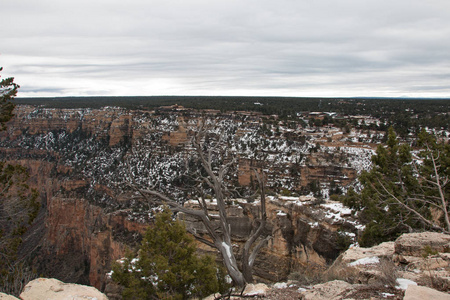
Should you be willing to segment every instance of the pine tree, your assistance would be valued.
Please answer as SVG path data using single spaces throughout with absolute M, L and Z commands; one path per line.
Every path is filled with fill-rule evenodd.
M 13 111 L 16 105 L 12 101 L 16 95 L 19 87 L 15 82 L 14 84 L 14 78 L 10 77 L 11 78 L 5 78 L 0 81 L 0 130 L 5 130 L 6 128 L 5 123 L 9 121 L 13 116 Z M 4 70 L 0 66 L 0 71 Z
M 184 224 L 177 220 L 173 220 L 171 211 L 166 209 L 156 216 L 154 226 L 148 229 L 144 237 L 140 248 L 137 254 L 128 253 L 127 257 L 119 264 L 114 265 L 112 279 L 124 287 L 123 295 L 125 299 L 186 299 L 192 297 L 203 297 L 221 290 L 224 286 L 223 281 L 224 271 L 218 268 L 213 258 L 205 255 L 200 257 L 196 253 L 196 245 L 193 238 L 187 234 Z
M 27 266 L 27 257 L 31 253 L 27 253 L 19 257 L 18 254 L 19 250 L 23 243 L 22 239 L 23 235 L 27 232 L 38 213 L 41 204 L 37 201 L 38 195 L 36 190 L 32 189 L 26 184 L 29 177 L 28 171 L 22 166 L 9 164 L 1 160 L 0 165 L 0 292 L 16 295 L 20 293 L 24 285 L 31 279 L 35 278 L 36 274 Z M 0 81 L 0 131 L 6 130 L 6 124 L 13 116 L 14 103 L 12 102 L 17 93 L 18 85 L 14 83 L 14 78 L 7 78 Z
M 419 153 L 423 160 L 422 164 L 417 163 L 412 157 L 410 146 L 406 144 L 400 144 L 392 127 L 389 128 L 385 147 L 381 145 L 377 148 L 376 153 L 372 158 L 373 168 L 368 172 L 363 172 L 359 179 L 364 188 L 359 194 L 351 190 L 341 200 L 347 205 L 358 211 L 359 218 L 366 226 L 359 243 L 363 246 L 371 246 L 386 241 L 394 239 L 403 233 L 417 231 L 432 230 L 450 233 L 450 223 L 448 214 L 450 149 L 449 144 L 437 143 L 435 138 L 423 131 L 419 138 L 419 145 L 423 146 Z M 439 218 L 433 217 L 438 214 Z

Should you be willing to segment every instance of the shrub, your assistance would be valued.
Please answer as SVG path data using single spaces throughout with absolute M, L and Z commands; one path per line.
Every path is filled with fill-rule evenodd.
M 218 292 L 225 288 L 224 283 L 224 272 L 220 270 L 211 256 L 197 256 L 195 243 L 192 237 L 188 235 L 183 224 L 177 220 L 172 220 L 172 213 L 166 209 L 156 216 L 155 225 L 146 232 L 140 248 L 138 254 L 128 253 L 122 263 L 113 265 L 112 279 L 124 287 L 123 294 L 124 299 L 153 299 L 157 298 L 172 299 L 186 299 L 190 297 L 203 297 L 213 293 Z
M 430 245 L 426 245 L 423 250 L 422 255 L 423 258 L 426 258 L 431 255 L 434 255 L 438 254 L 438 251 L 433 249 L 432 248 Z
M 387 286 L 393 288 L 397 285 L 396 281 L 399 276 L 398 275 L 397 269 L 393 261 L 388 259 L 381 259 L 379 267 L 380 271 L 380 275 L 378 279 L 379 283 L 384 286 Z
M 436 274 L 429 272 L 427 275 L 426 273 L 419 279 L 422 279 L 420 283 L 424 285 L 443 292 L 447 292 L 447 294 L 450 290 L 450 285 L 449 281 L 445 278 L 440 277 Z
M 290 274 L 289 273 L 288 279 L 291 280 L 296 281 L 301 285 L 312 285 L 322 283 L 326 280 L 324 280 L 324 275 L 325 269 L 322 267 L 317 265 L 311 264 L 307 265 L 299 268 L 295 271 Z

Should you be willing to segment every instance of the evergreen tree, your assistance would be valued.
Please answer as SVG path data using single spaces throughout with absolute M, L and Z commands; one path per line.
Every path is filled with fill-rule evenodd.
M 5 162 L 0 162 L 0 292 L 16 295 L 20 293 L 24 285 L 30 280 L 36 277 L 35 273 L 31 271 L 27 264 L 26 258 L 31 253 L 27 253 L 19 257 L 19 250 L 23 243 L 22 239 L 23 235 L 27 232 L 37 215 L 40 206 L 37 200 L 38 194 L 36 190 L 32 189 L 26 184 L 29 177 L 28 171 L 22 166 L 18 165 L 12 165 Z M 14 78 L 7 78 L 0 81 L 0 131 L 7 129 L 5 123 L 13 117 L 13 110 L 15 106 L 12 102 L 17 93 L 18 85 L 14 83 Z
M 11 78 L 5 78 L 0 81 L 0 130 L 5 130 L 6 128 L 5 123 L 9 121 L 13 116 L 13 112 L 15 105 L 12 101 L 16 95 L 19 85 L 14 83 L 14 78 L 10 77 Z M 0 66 L 0 72 L 4 69 Z
M 443 224 L 441 230 L 450 233 L 449 199 L 450 199 L 450 143 L 437 140 L 436 136 L 429 134 L 424 130 L 422 130 L 419 135 L 418 144 L 424 148 L 419 154 L 423 161 L 420 167 L 421 191 L 422 197 L 427 200 L 433 211 L 438 218 L 437 222 Z
M 177 220 L 173 220 L 171 211 L 167 209 L 157 215 L 154 226 L 147 230 L 137 255 L 129 253 L 122 263 L 114 265 L 112 279 L 124 287 L 123 295 L 125 299 L 186 299 L 192 297 L 203 297 L 223 289 L 224 271 L 218 268 L 213 258 L 206 255 L 199 257 L 196 253 L 196 245 L 192 237 L 187 234 L 184 224 Z
M 418 164 L 412 157 L 410 146 L 406 144 L 399 144 L 397 137 L 392 127 L 388 130 L 386 146 L 381 145 L 377 148 L 376 153 L 372 158 L 373 167 L 371 171 L 362 173 L 359 179 L 364 188 L 359 195 L 350 189 L 345 197 L 341 198 L 345 204 L 359 211 L 359 217 L 366 226 L 359 243 L 363 246 L 371 246 L 389 240 L 393 240 L 401 234 L 407 232 L 430 230 L 445 232 L 450 232 L 450 228 L 443 220 L 448 221 L 448 204 L 447 200 L 449 195 L 448 187 L 450 151 L 449 146 L 437 142 L 429 135 L 422 133 L 421 144 L 427 142 L 427 146 L 421 150 L 420 154 L 423 158 L 423 164 Z M 440 219 L 433 218 L 432 210 L 439 211 Z

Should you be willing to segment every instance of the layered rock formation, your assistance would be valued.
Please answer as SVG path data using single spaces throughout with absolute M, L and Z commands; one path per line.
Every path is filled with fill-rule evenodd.
M 98 288 L 104 288 L 105 274 L 110 268 L 111 262 L 123 256 L 126 245 L 133 245 L 139 240 L 140 234 L 145 230 L 146 225 L 130 221 L 126 212 L 119 212 L 107 213 L 100 207 L 91 203 L 80 195 L 90 185 L 86 179 L 70 180 L 61 180 L 56 176 L 51 176 L 56 173 L 62 175 L 70 173 L 70 169 L 60 168 L 53 162 L 30 159 L 9 160 L 10 163 L 24 165 L 29 171 L 30 177 L 27 184 L 39 190 L 41 202 L 41 211 L 35 223 L 24 237 L 24 243 L 19 256 L 30 258 L 32 264 L 40 274 L 47 274 L 67 282 L 75 282 L 92 285 Z M 66 195 L 72 194 L 73 197 L 62 196 L 61 191 Z
M 324 282 L 312 285 L 292 280 L 287 282 L 274 284 L 271 288 L 265 290 L 264 299 L 298 299 L 323 300 L 334 299 L 338 300 L 349 299 L 378 299 L 411 300 L 437 299 L 442 300 L 450 299 L 450 270 L 447 257 L 449 236 L 444 234 L 429 232 L 403 234 L 394 242 L 385 243 L 369 248 L 352 247 L 339 256 L 335 263 L 325 273 L 321 274 Z M 446 263 L 435 263 L 442 258 Z M 409 258 L 411 262 L 405 261 L 405 257 Z
M 26 133 L 32 135 L 62 130 L 71 133 L 80 128 L 88 134 L 94 135 L 98 138 L 109 138 L 112 146 L 132 136 L 131 115 L 125 112 L 125 110 L 116 108 L 108 108 L 100 110 L 82 109 L 77 110 L 71 109 L 43 109 L 30 106 L 19 106 L 14 110 L 15 116 L 8 124 L 8 133 L 10 138 L 14 139 Z
M 88 109 L 49 109 L 26 106 L 18 106 L 6 132 L 0 133 L 0 155 L 3 160 L 25 166 L 30 172 L 29 185 L 39 190 L 42 209 L 36 223 L 24 238 L 22 256 L 30 256 L 39 273 L 66 281 L 93 285 L 100 289 L 104 289 L 105 275 L 109 270 L 111 262 L 122 256 L 126 245 L 132 246 L 139 242 L 141 234 L 145 229 L 151 216 L 151 208 L 148 204 L 137 202 L 125 184 L 130 180 L 124 158 L 129 159 L 137 183 L 145 186 L 157 182 L 170 193 L 182 200 L 188 197 L 177 186 L 189 160 L 189 147 L 184 148 L 197 121 L 171 114 L 163 115 L 137 111 L 131 112 L 118 108 Z M 322 265 L 334 259 L 339 253 L 340 234 L 336 231 L 344 226 L 350 234 L 356 234 L 355 224 L 329 217 L 340 213 L 325 213 L 327 209 L 312 201 L 299 197 L 291 199 L 272 199 L 268 204 L 270 225 L 267 229 L 272 232 L 273 238 L 256 263 L 258 276 L 267 280 L 283 280 L 296 265 L 311 262 Z M 268 169 L 268 186 L 280 189 L 298 185 L 300 181 L 285 172 L 287 167 L 300 162 L 310 151 L 310 144 L 286 143 L 282 138 L 265 140 L 258 133 L 258 116 L 253 116 L 252 123 L 246 124 L 241 121 L 242 116 L 224 116 L 216 120 L 222 127 L 214 129 L 225 135 L 224 140 L 242 161 L 249 161 L 249 156 L 259 161 L 264 160 L 274 165 Z M 255 205 L 241 201 L 237 206 L 230 206 L 230 217 L 237 222 L 232 222 L 237 245 L 244 240 L 257 209 Z M 338 169 L 339 176 L 351 178 L 350 174 Z M 248 174 L 252 170 L 242 165 Z M 242 135 L 236 136 L 239 127 Z M 188 226 L 197 226 L 194 221 Z M 264 154 L 261 158 L 254 153 Z M 296 182 L 293 186 L 288 181 Z
M 345 227 L 357 232 L 358 223 L 349 217 L 343 218 L 344 212 L 340 210 L 334 211 L 325 204 L 321 206 L 315 203 L 313 197 L 268 197 L 266 205 L 268 223 L 266 230 L 272 237 L 267 245 L 256 258 L 254 270 L 256 276 L 262 280 L 274 282 L 286 279 L 290 273 L 302 266 L 309 266 L 324 267 L 336 259 L 340 252 L 339 248 L 340 228 Z M 238 253 L 252 230 L 252 222 L 260 213 L 259 203 L 249 203 L 243 199 L 234 199 L 227 209 L 227 214 L 230 221 L 232 237 L 236 247 L 235 252 Z M 208 238 L 206 229 L 199 220 L 187 215 L 183 215 L 179 217 L 185 221 L 187 229 Z M 208 201 L 209 216 L 213 220 L 218 218 L 217 204 L 213 201 Z M 184 204 L 190 208 L 198 208 L 197 201 L 192 200 Z M 204 250 L 214 252 L 214 250 L 202 245 L 198 245 Z M 339 203 L 329 203 L 342 208 Z
M 382 290 L 384 286 L 395 286 L 406 291 L 405 299 L 416 299 L 417 294 L 422 294 L 427 299 L 426 295 L 435 295 L 436 299 L 450 299 L 450 262 L 449 248 L 450 235 L 433 232 L 403 234 L 394 242 L 387 242 L 371 248 L 365 248 L 353 247 L 344 252 L 335 262 L 328 272 L 335 274 L 345 274 L 354 283 L 372 286 L 372 289 Z M 348 290 L 343 296 L 349 296 Z M 425 286 L 429 288 L 421 288 L 416 286 Z M 354 284 L 350 289 L 356 289 Z M 344 297 L 335 299 L 344 299 Z

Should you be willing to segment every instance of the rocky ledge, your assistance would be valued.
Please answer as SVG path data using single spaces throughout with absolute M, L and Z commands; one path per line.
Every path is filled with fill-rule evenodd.
M 261 283 L 247 286 L 242 296 L 277 300 L 290 299 L 320 300 L 339 299 L 399 299 L 414 300 L 434 299 L 439 300 L 450 299 L 450 235 L 429 232 L 404 234 L 394 242 L 383 243 L 371 248 L 353 247 L 341 254 L 330 268 L 322 274 L 321 283 L 313 284 L 306 284 L 300 279 L 274 284 L 270 286 Z M 28 283 L 25 287 L 19 298 L 0 293 L 0 300 L 13 299 L 31 300 L 38 299 L 89 299 L 106 300 L 108 296 L 91 287 L 75 284 L 67 284 L 55 279 L 39 278 Z M 214 299 L 216 295 L 211 295 L 209 299 Z M 118 299 L 116 296 L 109 299 Z
M 93 287 L 83 285 L 67 283 L 62 282 L 56 279 L 39 278 L 29 282 L 26 286 L 25 286 L 18 299 L 13 296 L 0 293 L 0 300 L 12 300 L 16 299 L 29 300 L 39 300 L 43 299 L 58 300 L 65 300 L 69 299 L 74 300 L 84 300 L 88 299 L 93 300 L 109 300 L 106 296 L 95 288 Z
M 273 288 L 264 294 L 265 299 L 303 299 L 307 300 L 352 299 L 403 299 L 410 300 L 421 299 L 450 299 L 450 235 L 431 232 L 403 234 L 394 242 L 386 242 L 371 248 L 353 247 L 342 253 L 330 268 L 323 274 L 322 278 L 329 281 L 314 285 L 305 285 L 298 281 L 291 281 L 285 284 L 284 288 L 278 290 Z

